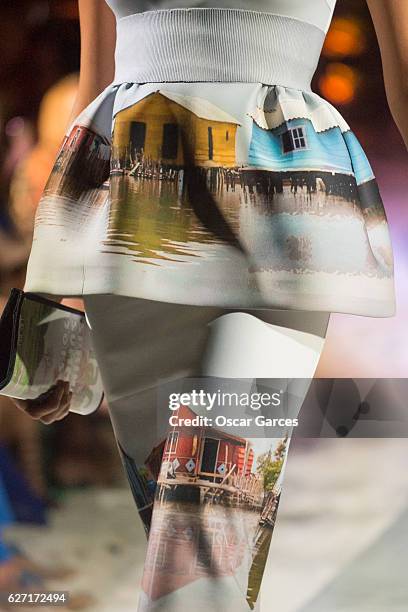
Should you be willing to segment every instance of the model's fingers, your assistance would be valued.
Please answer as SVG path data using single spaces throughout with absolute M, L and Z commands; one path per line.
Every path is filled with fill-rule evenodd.
M 51 413 L 42 417 L 39 419 L 43 424 L 48 425 L 63 418 L 68 415 L 66 414 L 68 413 L 62 413 L 61 411 L 58 411 Z
M 69 413 L 70 405 L 71 401 L 72 393 L 68 393 L 67 396 L 61 403 L 59 410 L 52 414 L 50 417 L 54 421 L 58 421 L 64 419 Z
M 69 407 L 69 405 L 56 419 L 55 417 L 55 421 L 59 421 L 64 419 L 65 418 L 70 414 Z
M 39 400 L 32 401 L 28 401 L 25 410 L 33 419 L 39 419 L 56 411 L 59 409 L 60 404 L 65 392 L 65 385 L 60 385 L 54 389 L 52 393 L 48 396 L 46 400 L 39 402 Z
M 65 391 L 68 388 L 69 384 L 67 381 L 57 380 L 57 382 L 45 392 L 38 397 L 31 401 L 34 404 L 38 404 L 45 405 L 48 401 L 52 401 L 58 396 L 58 392 L 61 390 Z
M 55 386 L 34 400 L 14 400 L 15 404 L 22 410 L 32 418 L 36 420 L 41 420 L 44 424 L 49 424 L 56 420 L 60 420 L 68 414 L 72 397 L 72 393 L 69 389 L 69 381 L 58 380 Z
M 48 415 L 45 415 L 39 418 L 38 420 L 43 423 L 43 424 L 48 425 L 55 421 L 55 412 L 52 413 Z
M 54 391 L 46 395 L 41 401 L 41 397 L 33 403 L 40 404 L 46 411 L 49 408 L 55 409 L 59 409 L 62 402 L 64 402 L 69 392 L 69 382 L 65 381 L 58 381 L 57 385 L 54 390 Z
M 41 422 L 48 425 L 56 421 L 59 421 L 65 418 L 69 413 L 70 403 L 71 405 L 72 392 L 68 392 L 64 393 L 62 398 L 58 409 L 40 418 Z
M 61 407 L 69 410 L 69 408 L 71 404 L 73 393 L 73 392 L 68 390 L 68 391 L 64 396 L 61 402 Z
M 46 416 L 53 414 L 59 410 L 55 406 L 53 407 L 44 408 L 43 406 L 32 406 L 28 405 L 25 411 L 29 416 L 35 420 L 38 420 Z
M 23 400 L 16 398 L 11 398 L 13 402 L 16 406 L 18 408 L 24 412 L 27 412 L 27 407 L 28 403 L 27 400 Z
M 54 412 L 41 418 L 40 421 L 44 424 L 48 425 L 58 421 L 62 420 L 68 416 L 69 412 L 69 408 L 65 408 L 55 412 Z

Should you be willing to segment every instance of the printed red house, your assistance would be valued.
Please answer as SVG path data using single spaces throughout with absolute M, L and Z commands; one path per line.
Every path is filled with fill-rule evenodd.
M 248 503 L 259 507 L 263 499 L 263 480 L 254 470 L 254 452 L 248 440 L 217 428 L 208 426 L 188 426 L 183 424 L 173 427 L 164 442 L 152 451 L 145 463 L 160 484 L 169 490 L 179 486 L 201 487 L 201 496 L 205 495 L 210 499 L 216 496 L 218 499 L 232 496 L 237 503 Z M 187 406 L 182 406 L 172 414 L 182 423 L 183 419 L 193 419 L 197 417 L 196 413 Z
M 175 499 L 172 494 L 178 490 L 200 492 L 200 496 L 183 495 L 180 499 L 210 504 L 227 500 L 238 514 L 241 510 L 259 518 L 264 497 L 263 478 L 254 471 L 254 451 L 249 441 L 217 428 L 208 426 L 189 426 L 181 424 L 172 428 L 164 442 L 152 451 L 145 463 L 158 482 L 154 514 L 149 539 L 149 544 L 142 584 L 144 591 L 152 600 L 156 600 L 211 574 L 219 578 L 233 576 L 244 561 L 253 558 L 252 544 L 248 542 L 248 531 L 237 529 L 238 521 L 229 521 L 225 514 L 214 506 L 211 512 L 196 512 L 192 504 L 172 503 Z M 182 406 L 173 413 L 177 420 L 198 418 L 196 413 L 187 406 Z
M 58 191 L 67 197 L 78 198 L 81 193 L 89 189 L 101 187 L 109 177 L 110 169 L 110 156 L 111 148 L 108 139 L 96 133 L 85 126 L 75 125 L 65 138 L 59 151 L 53 171 L 59 175 Z

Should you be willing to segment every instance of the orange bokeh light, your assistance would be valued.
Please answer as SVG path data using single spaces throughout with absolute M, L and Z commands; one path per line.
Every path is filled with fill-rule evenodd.
M 327 35 L 323 49 L 323 54 L 329 57 L 356 56 L 362 53 L 366 46 L 366 41 L 364 33 L 358 21 L 345 18 L 335 18 Z
M 328 64 L 325 74 L 319 79 L 319 87 L 322 95 L 334 104 L 345 105 L 351 103 L 355 97 L 358 81 L 358 75 L 356 71 L 350 67 L 339 63 Z

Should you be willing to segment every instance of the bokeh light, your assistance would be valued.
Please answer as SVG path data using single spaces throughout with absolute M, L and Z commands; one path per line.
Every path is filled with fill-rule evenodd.
M 341 63 L 330 63 L 321 77 L 318 82 L 319 88 L 323 96 L 335 105 L 345 105 L 351 103 L 355 98 L 359 80 L 358 72 L 353 68 Z
M 18 116 L 14 117 L 8 121 L 5 127 L 5 134 L 11 138 L 17 136 L 23 132 L 26 123 L 23 117 Z
M 335 18 L 327 35 L 323 49 L 323 54 L 327 57 L 339 58 L 346 56 L 357 56 L 364 52 L 367 43 L 365 34 L 363 29 L 359 22 L 355 20 L 344 18 Z

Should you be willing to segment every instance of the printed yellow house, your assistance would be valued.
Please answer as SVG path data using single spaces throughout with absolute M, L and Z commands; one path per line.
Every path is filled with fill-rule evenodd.
M 134 161 L 137 153 L 143 151 L 145 155 L 164 164 L 180 166 L 184 163 L 180 129 L 184 128 L 194 155 L 195 165 L 209 167 L 234 167 L 236 163 L 236 134 L 239 124 L 236 119 L 207 100 L 201 98 L 183 95 L 158 89 L 133 105 L 119 112 L 115 118 L 113 141 L 114 157 L 120 158 L 129 157 Z

